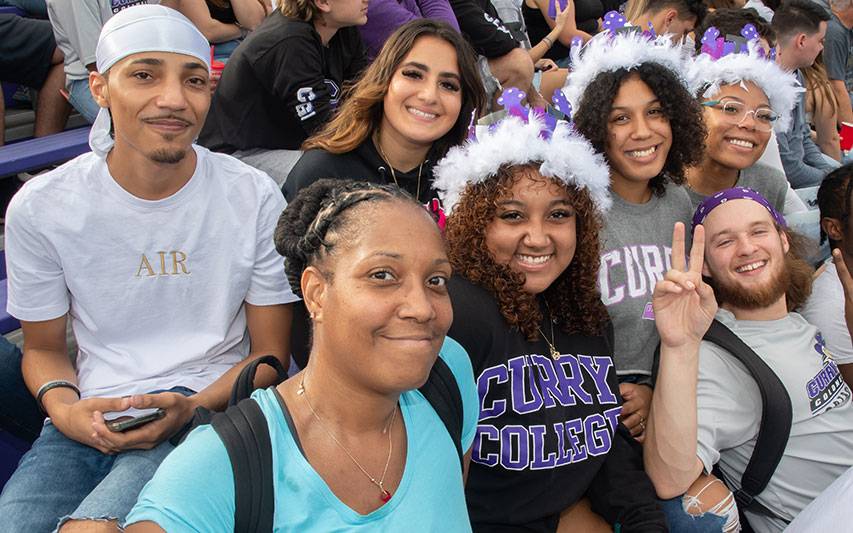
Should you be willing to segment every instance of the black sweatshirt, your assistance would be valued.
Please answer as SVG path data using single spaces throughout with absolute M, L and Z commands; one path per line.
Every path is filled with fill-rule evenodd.
M 612 358 L 612 326 L 600 337 L 564 333 L 557 327 L 541 326 L 562 356 L 554 361 L 544 340 L 529 342 L 518 329 L 510 329 L 491 293 L 455 275 L 448 286 L 455 318 L 448 334 L 465 348 L 471 359 L 481 404 L 466 492 L 470 517 L 475 532 L 520 531 L 554 532 L 561 512 L 583 497 L 590 499 L 592 509 L 613 525 L 620 523 L 622 531 L 656 532 L 669 530 L 652 483 L 643 470 L 642 449 L 618 420 L 622 403 Z

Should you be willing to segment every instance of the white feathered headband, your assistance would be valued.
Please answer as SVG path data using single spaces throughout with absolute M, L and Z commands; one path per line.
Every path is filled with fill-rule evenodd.
M 572 106 L 576 109 L 589 84 L 602 72 L 613 72 L 621 69 L 630 70 L 646 63 L 656 63 L 671 70 L 687 89 L 687 70 L 689 59 L 685 58 L 680 46 L 675 45 L 668 36 L 655 36 L 651 27 L 642 33 L 636 29 L 625 26 L 625 19 L 614 10 L 605 15 L 603 26 L 609 30 L 600 34 L 583 46 L 579 38 L 573 39 L 570 55 L 572 59 L 571 71 L 568 75 L 563 90 Z
M 781 116 L 773 126 L 777 133 L 786 132 L 790 126 L 792 111 L 796 104 L 799 93 L 804 90 L 799 84 L 795 75 L 784 71 L 774 60 L 775 53 L 771 52 L 769 57 L 765 54 L 759 42 L 757 33 L 752 25 L 746 25 L 741 33 L 744 39 L 735 38 L 738 42 L 732 42 L 732 35 L 725 39 L 719 36 L 719 31 L 713 27 L 709 27 L 702 39 L 702 52 L 695 57 L 689 69 L 690 91 L 697 98 L 712 99 L 719 93 L 721 86 L 738 84 L 748 81 L 758 86 L 768 98 L 771 109 Z
M 451 148 L 445 157 L 435 165 L 433 188 L 438 191 L 443 207 L 449 214 L 460 200 L 468 184 L 476 184 L 496 175 L 501 167 L 520 165 L 535 161 L 541 161 L 540 172 L 543 177 L 556 178 L 565 184 L 579 189 L 587 188 L 597 207 L 602 210 L 608 209 L 612 202 L 608 188 L 610 182 L 609 169 L 603 157 L 596 153 L 588 141 L 575 131 L 569 122 L 555 119 L 546 113 L 520 113 L 518 107 L 514 107 L 499 121 L 490 125 L 479 125 L 472 129 L 473 133 L 463 145 Z M 524 94 L 516 89 L 508 89 L 516 94 L 523 98 Z M 489 122 L 489 117 L 480 120 L 480 124 Z M 565 108 L 558 102 L 558 108 Z

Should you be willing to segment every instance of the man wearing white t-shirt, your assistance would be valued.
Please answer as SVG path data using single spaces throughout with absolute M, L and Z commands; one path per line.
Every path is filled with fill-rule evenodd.
M 845 321 L 844 295 L 835 264 L 830 260 L 823 266 L 814 282 L 812 293 L 808 301 L 799 311 L 809 322 L 817 326 L 822 333 L 828 348 L 848 385 L 853 384 L 853 343 Z M 821 244 L 828 238 L 831 249 L 839 249 L 847 265 L 853 265 L 853 222 L 850 215 L 851 207 L 853 164 L 848 164 L 831 172 L 822 182 L 817 195 L 821 221 Z
M 743 510 L 755 532 L 778 532 L 853 464 L 853 405 L 850 388 L 845 384 L 817 327 L 792 310 L 802 304 L 810 292 L 812 269 L 802 258 L 802 242 L 786 229 L 786 222 L 763 197 L 750 189 L 733 187 L 712 195 L 701 203 L 693 220 L 696 230 L 689 268 L 684 272 L 683 250 L 683 234 L 673 245 L 673 269 L 656 286 L 653 301 L 657 325 L 662 337 L 659 372 L 646 434 L 644 453 L 646 470 L 663 502 L 669 519 L 696 503 L 700 508 L 720 485 L 707 476 L 716 463 L 735 492 L 755 448 L 763 402 L 757 383 L 739 360 L 722 348 L 701 338 L 714 317 L 731 330 L 771 368 L 788 392 L 792 410 L 792 424 L 784 452 L 768 484 L 755 498 L 765 511 L 752 505 Z M 736 522 L 724 531 L 737 531 L 737 510 L 731 517 Z M 698 498 L 679 498 L 685 492 Z
M 21 320 L 25 342 L 22 369 L 24 380 L 50 419 L 0 496 L 0 522 L 7 531 L 78 531 L 118 531 L 143 485 L 173 447 L 166 439 L 182 426 L 197 406 L 224 409 L 233 380 L 248 360 L 271 353 L 287 364 L 292 295 L 271 237 L 285 202 L 272 179 L 232 158 L 193 145 L 209 107 L 209 44 L 187 18 L 164 6 L 146 5 L 123 10 L 104 25 L 97 48 L 98 72 L 89 77 L 93 96 L 102 108 L 89 139 L 94 151 L 27 183 L 11 202 L 6 218 L 6 249 L 9 279 L 8 311 Z M 124 432 L 110 431 L 105 421 L 123 410 L 164 409 L 164 417 Z M 79 346 L 76 373 L 66 355 L 65 328 L 69 317 Z

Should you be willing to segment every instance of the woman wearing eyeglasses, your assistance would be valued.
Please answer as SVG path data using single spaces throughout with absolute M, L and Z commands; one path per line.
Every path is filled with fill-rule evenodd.
M 731 54 L 716 60 L 704 54 L 697 56 L 691 69 L 694 92 L 702 105 L 707 132 L 704 156 L 699 164 L 687 169 L 687 189 L 694 209 L 708 196 L 724 189 L 743 186 L 756 190 L 780 212 L 784 209 L 788 184 L 784 174 L 771 166 L 758 162 L 771 136 L 771 130 L 783 131 L 787 126 L 795 95 L 793 83 L 795 78 L 778 67 L 776 63 L 759 55 L 756 47 L 751 47 L 748 54 Z

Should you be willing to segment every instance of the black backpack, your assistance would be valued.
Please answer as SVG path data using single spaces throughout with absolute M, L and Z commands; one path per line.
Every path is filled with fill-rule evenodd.
M 274 501 L 272 450 L 267 421 L 258 403 L 250 398 L 256 369 L 261 364 L 268 364 L 279 370 L 279 377 L 287 375 L 278 359 L 272 356 L 265 356 L 255 360 L 242 370 L 233 387 L 227 410 L 221 413 L 196 412 L 193 426 L 209 422 L 225 445 L 233 470 L 235 489 L 235 533 L 271 532 L 273 527 Z M 463 421 L 462 398 L 454 375 L 443 359 L 438 357 L 430 372 L 428 380 L 419 390 L 430 403 L 442 421 L 456 446 L 461 469 L 464 465 L 461 444 Z
M 754 499 L 764 490 L 772 477 L 784 453 L 790 434 L 793 416 L 790 397 L 782 382 L 775 373 L 754 351 L 726 326 L 715 319 L 703 338 L 723 348 L 744 365 L 758 385 L 762 401 L 762 415 L 755 447 L 741 479 L 741 488 L 733 492 L 741 515 L 741 521 L 745 526 L 744 531 L 751 531 L 743 515 L 744 510 L 776 518 L 788 522 L 777 515 Z M 716 466 L 713 473 L 731 489 L 732 485 Z

